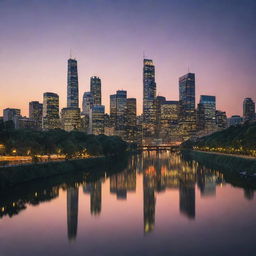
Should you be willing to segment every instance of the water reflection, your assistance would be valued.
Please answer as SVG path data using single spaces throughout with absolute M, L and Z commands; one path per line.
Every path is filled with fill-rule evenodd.
M 82 172 L 77 176 L 67 177 L 54 181 L 50 184 L 45 181 L 34 184 L 28 187 L 22 187 L 15 191 L 9 192 L 0 196 L 0 217 L 7 215 L 11 217 L 18 214 L 30 205 L 37 205 L 43 202 L 52 200 L 58 197 L 60 189 L 66 191 L 67 213 L 67 234 L 68 240 L 72 241 L 76 239 L 78 230 L 79 198 L 79 189 L 82 188 L 83 193 L 90 196 L 90 214 L 100 216 L 102 211 L 103 185 L 109 181 L 109 193 L 116 196 L 116 200 L 127 200 L 128 193 L 137 193 L 138 180 L 142 176 L 142 189 L 138 191 L 143 191 L 143 224 L 144 235 L 154 231 L 156 214 L 156 206 L 158 194 L 164 193 L 167 190 L 177 191 L 179 194 L 179 209 L 180 213 L 183 217 L 193 221 L 196 219 L 196 186 L 202 198 L 216 197 L 216 187 L 225 185 L 224 175 L 219 171 L 207 168 L 179 153 L 171 153 L 167 151 L 162 153 L 156 152 L 146 152 L 140 155 L 130 157 L 128 162 L 118 171 L 113 173 L 112 169 L 101 171 L 98 177 L 92 177 L 87 173 Z M 252 200 L 254 195 L 254 188 L 246 186 L 244 188 L 244 197 L 249 200 Z M 228 181 L 232 183 L 230 176 Z

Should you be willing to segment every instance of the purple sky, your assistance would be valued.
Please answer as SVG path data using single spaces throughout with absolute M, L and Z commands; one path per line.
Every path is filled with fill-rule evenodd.
M 138 113 L 141 113 L 143 51 L 148 58 L 152 58 L 156 66 L 157 93 L 171 100 L 178 99 L 178 78 L 189 70 L 196 74 L 196 84 L 197 102 L 201 94 L 217 95 L 217 108 L 228 112 L 229 116 L 233 114 L 242 114 L 242 102 L 244 97 L 250 97 L 256 100 L 256 83 L 254 77 L 256 70 L 256 0 L 135 0 L 72 0 L 0 0 L 0 110 L 7 107 L 21 108 L 23 116 L 28 114 L 28 102 L 32 100 L 42 101 L 42 94 L 47 91 L 59 93 L 61 107 L 66 106 L 66 91 L 67 61 L 71 48 L 73 56 L 78 60 L 80 107 L 83 92 L 89 90 L 89 77 L 96 74 L 102 78 L 103 102 L 108 112 L 109 106 L 109 95 L 113 93 L 118 89 L 124 89 L 128 91 L 128 97 L 136 97 L 138 101 Z

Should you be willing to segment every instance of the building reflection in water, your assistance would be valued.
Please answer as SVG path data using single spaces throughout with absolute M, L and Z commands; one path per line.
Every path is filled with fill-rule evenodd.
M 76 239 L 77 232 L 78 218 L 78 194 L 79 190 L 78 187 L 68 187 L 67 190 L 67 221 L 68 239 L 71 241 Z
M 165 152 L 147 152 L 131 157 L 127 167 L 121 172 L 113 174 L 109 177 L 110 185 L 110 193 L 115 195 L 118 199 L 126 200 L 129 193 L 136 191 L 136 177 L 141 175 L 143 179 L 143 230 L 145 234 L 153 231 L 155 226 L 156 206 L 157 195 L 169 189 L 179 191 L 179 204 L 176 206 L 179 207 L 180 213 L 183 217 L 193 220 L 196 218 L 196 185 L 202 197 L 212 197 L 216 196 L 216 186 L 225 184 L 223 176 L 220 172 L 207 168 L 188 158 L 178 153 Z M 102 184 L 106 177 L 99 176 L 97 180 L 94 176 L 94 181 L 88 181 L 86 176 L 83 177 L 78 179 L 78 183 L 68 185 L 64 182 L 56 186 L 49 186 L 46 188 L 42 185 L 40 190 L 37 186 L 27 188 L 22 194 L 6 195 L 0 197 L 0 218 L 6 215 L 12 216 L 27 208 L 27 205 L 37 205 L 44 201 L 48 201 L 58 197 L 60 188 L 67 189 L 67 231 L 69 240 L 75 240 L 77 235 L 78 221 L 78 208 L 79 184 L 83 186 L 83 192 L 90 194 L 90 209 L 91 215 L 100 215 L 102 211 Z M 252 200 L 254 196 L 254 189 L 243 185 L 244 191 L 244 197 L 249 200 Z
M 83 188 L 83 192 L 85 193 L 89 193 L 90 195 L 90 209 L 91 215 L 100 215 L 101 211 L 102 195 L 102 184 L 101 180 L 97 180 L 99 181 L 89 183 L 84 185 Z
M 144 171 L 143 180 L 143 188 L 144 212 L 144 233 L 147 233 L 153 231 L 155 222 L 155 206 L 156 200 L 154 191 L 156 186 L 156 181 L 155 170 L 153 166 L 152 165 L 145 173 Z

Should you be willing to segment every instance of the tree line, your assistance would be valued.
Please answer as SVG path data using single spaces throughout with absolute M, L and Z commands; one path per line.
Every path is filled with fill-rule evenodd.
M 126 151 L 128 147 L 128 143 L 127 143 L 117 136 L 95 135 L 89 135 L 83 132 L 75 131 L 67 132 L 60 129 L 56 129 L 48 131 L 38 131 L 26 129 L 16 130 L 9 127 L 2 127 L 0 129 L 0 154 L 5 155 L 29 155 L 33 156 L 38 155 L 65 154 L 67 158 L 77 157 L 87 154 L 93 156 L 103 155 L 108 156 L 120 154 Z

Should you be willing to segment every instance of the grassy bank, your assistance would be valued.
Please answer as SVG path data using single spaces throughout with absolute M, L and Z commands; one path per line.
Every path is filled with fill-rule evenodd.
M 98 157 L 96 158 L 92 158 L 77 160 L 71 160 L 60 162 L 49 162 L 37 164 L 28 165 L 24 166 L 20 166 L 5 168 L 0 168 L 0 190 L 4 190 L 15 186 L 19 184 L 38 179 L 48 178 L 53 176 L 60 175 L 82 171 L 89 171 L 94 168 L 98 166 L 103 166 L 109 159 L 105 157 Z
M 206 152 L 190 151 L 189 152 L 193 159 L 205 165 L 210 165 L 215 167 L 216 168 L 225 169 L 225 170 L 230 172 L 239 174 L 242 171 L 246 171 L 249 173 L 247 174 L 252 174 L 256 172 L 256 159 L 242 158 L 236 156 L 228 155 L 224 155 Z
M 248 177 L 241 177 L 240 172 L 245 170 L 248 174 L 252 174 L 256 172 L 256 159 L 248 159 L 231 156 L 216 154 L 212 153 L 194 151 L 190 150 L 191 151 L 183 151 L 183 153 L 186 157 L 188 159 L 197 161 L 200 165 L 213 170 L 217 170 L 223 173 L 225 181 L 233 185 L 234 186 L 253 189 L 256 189 L 256 179 Z

